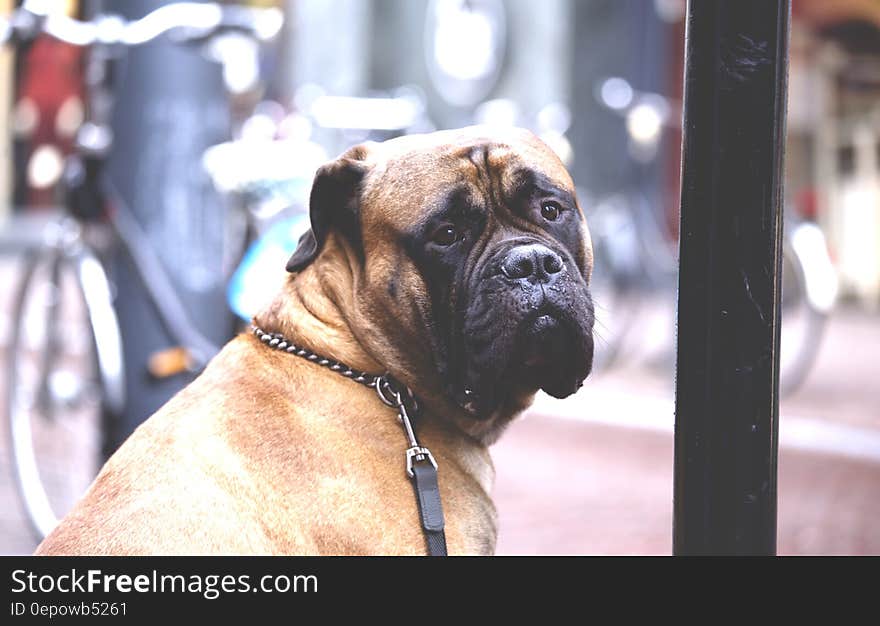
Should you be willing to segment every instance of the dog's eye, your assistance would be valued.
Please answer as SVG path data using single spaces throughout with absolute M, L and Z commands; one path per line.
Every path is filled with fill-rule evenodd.
M 543 218 L 549 221 L 553 221 L 557 220 L 561 213 L 561 206 L 556 202 L 548 201 L 541 204 L 541 214 Z
M 449 246 L 451 245 L 460 239 L 460 234 L 454 225 L 448 224 L 444 224 L 435 230 L 431 236 L 431 240 L 432 242 L 442 246 Z

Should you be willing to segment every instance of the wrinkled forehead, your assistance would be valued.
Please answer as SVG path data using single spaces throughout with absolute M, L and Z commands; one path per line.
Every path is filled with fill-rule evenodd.
M 492 135 L 467 130 L 450 131 L 421 136 L 409 136 L 379 144 L 372 156 L 373 166 L 363 191 L 367 205 L 376 202 L 386 206 L 390 201 L 405 214 L 417 207 L 428 209 L 452 190 L 466 190 L 474 198 L 496 197 L 499 201 L 513 196 L 524 186 L 550 187 L 561 193 L 574 197 L 574 185 L 566 169 L 552 150 L 531 133 L 523 131 Z

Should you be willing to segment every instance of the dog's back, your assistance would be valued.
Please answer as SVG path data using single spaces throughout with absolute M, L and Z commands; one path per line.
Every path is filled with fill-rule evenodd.
M 230 372 L 240 379 L 254 378 L 248 384 L 258 381 L 260 368 L 248 363 L 255 357 L 238 339 L 225 348 L 198 379 L 182 391 L 137 429 L 106 464 L 84 497 L 37 549 L 37 554 L 74 554 L 259 553 L 272 552 L 272 542 L 259 530 L 258 511 L 253 504 L 260 487 L 248 484 L 253 473 L 244 464 L 240 454 L 232 450 L 230 427 L 239 428 L 258 421 L 259 403 L 256 397 L 248 415 L 230 388 L 242 383 L 229 377 Z

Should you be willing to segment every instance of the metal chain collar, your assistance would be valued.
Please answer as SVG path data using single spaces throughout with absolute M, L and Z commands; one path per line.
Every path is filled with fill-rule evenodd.
M 408 477 L 413 478 L 413 461 L 428 461 L 437 469 L 437 463 L 428 448 L 419 445 L 412 426 L 410 414 L 416 415 L 418 411 L 418 402 L 410 389 L 395 379 L 388 373 L 381 375 L 373 375 L 353 368 L 343 363 L 323 357 L 308 349 L 296 345 L 279 333 L 269 333 L 256 326 L 252 326 L 254 335 L 263 343 L 270 348 L 298 356 L 316 364 L 327 368 L 353 381 L 374 389 L 381 401 L 388 406 L 397 410 L 410 446 L 406 451 L 406 469 Z

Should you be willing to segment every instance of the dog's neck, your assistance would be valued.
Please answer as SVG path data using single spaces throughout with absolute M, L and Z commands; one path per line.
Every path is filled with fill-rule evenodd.
M 255 324 L 267 332 L 281 333 L 285 338 L 322 356 L 345 364 L 352 368 L 370 373 L 382 373 L 386 370 L 364 347 L 357 339 L 351 327 L 350 322 L 342 312 L 351 297 L 351 266 L 347 263 L 326 263 L 316 262 L 297 274 L 285 277 L 282 288 L 272 301 L 254 317 Z

